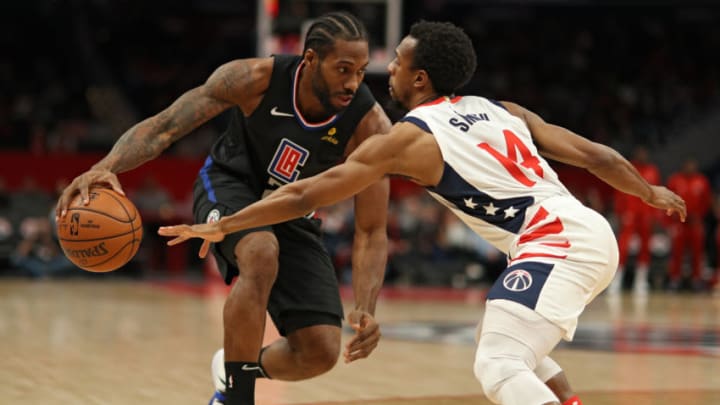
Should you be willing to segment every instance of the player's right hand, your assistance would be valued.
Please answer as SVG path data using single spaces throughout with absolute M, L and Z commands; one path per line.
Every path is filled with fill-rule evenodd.
M 63 191 L 58 200 L 56 208 L 56 217 L 60 218 L 66 215 L 68 206 L 74 197 L 79 193 L 81 196 L 83 204 L 86 205 L 89 203 L 89 190 L 91 185 L 99 185 L 105 187 L 109 187 L 121 195 L 125 195 L 120 184 L 116 174 L 108 170 L 98 169 L 91 169 L 75 178 Z
M 666 211 L 666 215 L 670 216 L 674 213 L 677 213 L 681 221 L 685 223 L 687 212 L 685 201 L 682 198 L 672 191 L 662 186 L 651 186 L 653 192 L 649 199 L 645 201 L 647 204 L 656 208 L 664 209 Z

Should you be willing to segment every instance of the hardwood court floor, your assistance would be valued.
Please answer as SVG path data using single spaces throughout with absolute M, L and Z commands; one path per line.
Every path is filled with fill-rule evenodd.
M 99 277 L 91 280 L 39 281 L 0 279 L 0 404 L 206 404 L 210 393 L 209 362 L 212 353 L 221 345 L 221 313 L 226 288 L 216 285 L 175 288 L 148 282 L 106 280 Z M 581 318 L 577 342 L 559 347 L 553 356 L 563 367 L 586 405 L 720 404 L 720 297 L 655 294 L 642 304 L 626 296 L 619 302 L 599 297 Z M 295 383 L 259 380 L 256 402 L 260 405 L 318 404 L 323 405 L 449 405 L 488 404 L 471 372 L 474 349 L 471 343 L 475 322 L 482 317 L 482 292 L 410 291 L 388 289 L 377 310 L 383 330 L 383 340 L 371 358 L 348 365 L 341 363 L 322 377 Z M 268 340 L 275 332 L 269 327 Z

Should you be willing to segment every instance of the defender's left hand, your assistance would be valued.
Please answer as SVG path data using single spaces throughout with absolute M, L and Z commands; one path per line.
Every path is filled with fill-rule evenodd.
M 670 216 L 674 213 L 677 213 L 681 221 L 685 223 L 687 212 L 686 205 L 684 200 L 674 192 L 662 186 L 651 186 L 653 192 L 650 198 L 646 201 L 647 205 L 666 210 L 666 215 Z
M 347 320 L 351 327 L 355 330 L 355 334 L 347 344 L 344 353 L 345 363 L 349 363 L 356 360 L 368 357 L 372 351 L 376 348 L 381 335 L 379 326 L 372 315 L 364 311 L 354 310 L 347 315 Z
M 201 238 L 205 240 L 200 249 L 199 253 L 199 257 L 204 258 L 208 253 L 211 242 L 219 242 L 223 240 L 225 236 L 219 227 L 217 223 L 208 223 L 210 224 L 181 225 L 160 227 L 158 231 L 159 235 L 171 237 L 176 236 L 166 244 L 170 247 L 186 241 L 191 238 Z

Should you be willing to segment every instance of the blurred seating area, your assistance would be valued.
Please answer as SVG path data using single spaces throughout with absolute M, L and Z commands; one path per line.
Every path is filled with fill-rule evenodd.
M 45 1 L 11 2 L 0 6 L 0 164 L 0 274 L 21 274 L 35 277 L 68 274 L 67 264 L 52 242 L 52 211 L 57 190 L 108 152 L 119 135 L 135 123 L 162 110 L 185 91 L 202 83 L 217 66 L 235 58 L 255 56 L 255 2 L 217 0 L 205 2 L 132 0 L 124 2 L 82 1 L 68 3 Z M 495 99 L 516 101 L 552 122 L 569 128 L 593 140 L 613 146 L 627 156 L 639 144 L 657 156 L 669 156 L 684 130 L 720 114 L 720 59 L 715 56 L 720 45 L 720 8 L 669 1 L 655 7 L 633 2 L 587 3 L 582 6 L 551 2 L 478 2 L 424 0 L 403 5 L 403 34 L 416 19 L 448 20 L 464 26 L 475 42 L 478 59 L 477 74 L 462 93 L 475 93 Z M 505 259 L 408 182 L 395 179 L 391 204 L 389 282 L 462 287 L 492 281 L 503 267 Z M 147 226 L 144 246 L 132 264 L 136 275 L 202 273 L 203 262 L 196 259 L 194 244 L 169 253 L 154 233 L 159 224 L 190 221 L 191 184 L 212 142 L 225 127 L 224 114 L 173 145 L 162 158 L 121 176 L 125 189 L 141 210 Z M 701 216 L 703 227 L 703 277 L 712 285 L 716 280 L 719 206 L 716 195 L 720 192 L 720 152 L 699 159 L 699 170 L 711 186 L 710 201 Z M 341 280 L 348 283 L 352 237 L 352 206 L 349 202 L 322 211 L 328 242 Z M 577 197 L 619 223 L 612 191 L 587 173 L 558 164 L 559 175 Z M 653 248 L 655 286 L 664 286 L 672 235 L 666 223 L 657 223 Z M 287 7 L 288 1 L 281 1 L 276 33 L 296 30 L 311 7 Z M 366 81 L 393 119 L 402 115 L 387 97 L 387 75 L 367 74 Z M 691 156 L 684 154 L 659 161 L 663 184 Z M 37 271 L 27 257 L 39 258 L 47 270 Z M 706 133 L 709 143 L 717 134 Z

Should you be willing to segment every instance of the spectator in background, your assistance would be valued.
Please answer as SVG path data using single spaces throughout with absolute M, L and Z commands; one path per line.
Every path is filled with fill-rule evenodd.
M 0 269 L 5 268 L 9 265 L 10 256 L 14 248 L 15 243 L 14 236 L 14 228 L 11 221 L 10 210 L 10 195 L 6 188 L 5 178 L 0 177 Z
M 21 187 L 10 195 L 10 211 L 12 214 L 12 220 L 15 226 L 19 226 L 20 222 L 25 218 L 45 218 L 53 205 L 54 201 L 51 195 L 40 187 L 34 178 L 27 176 L 23 178 Z
M 720 232 L 720 226 L 717 225 L 720 220 L 720 195 L 716 195 L 713 201 L 713 205 L 712 209 L 713 213 L 713 218 L 716 224 L 712 238 L 715 260 L 715 262 L 710 264 L 711 268 L 714 267 L 709 286 L 716 294 L 720 293 L 720 256 Z
M 348 199 L 333 206 L 316 211 L 316 215 L 322 222 L 323 241 L 326 249 L 330 255 L 339 281 L 343 284 L 351 284 L 352 278 L 352 256 L 354 228 L 354 216 L 353 203 L 352 199 Z
M 63 254 L 53 232 L 54 227 L 49 216 L 24 218 L 20 226 L 20 234 L 21 238 L 11 256 L 11 263 L 21 274 L 36 278 L 64 275 L 69 273 L 76 268 Z
M 459 263 L 464 273 L 460 280 L 454 278 L 452 285 L 456 287 L 463 287 L 470 283 L 485 282 L 492 284 L 503 271 L 507 263 L 507 256 L 500 251 L 476 233 L 449 210 L 442 210 L 442 223 L 438 238 L 438 244 L 441 249 L 446 261 L 452 263 Z M 444 268 L 453 266 L 443 265 Z
M 398 282 L 407 284 L 428 285 L 442 283 L 434 269 L 433 262 L 437 260 L 438 247 L 437 243 L 441 216 L 440 207 L 425 194 L 410 194 L 398 202 L 397 219 L 398 231 L 394 243 L 396 247 L 390 264 L 397 273 Z
M 619 249 L 619 261 L 618 270 L 612 282 L 608 288 L 608 294 L 617 295 L 622 290 L 622 281 L 625 273 L 627 260 L 633 236 L 637 236 L 639 243 L 635 264 L 635 268 L 633 292 L 637 295 L 646 295 L 649 289 L 648 274 L 651 259 L 650 242 L 654 225 L 660 213 L 656 208 L 647 205 L 635 196 L 615 190 L 614 209 L 620 225 L 618 241 Z M 639 145 L 635 150 L 631 162 L 636 168 L 641 176 L 650 184 L 661 184 L 660 170 L 650 161 L 647 149 Z
M 703 250 L 705 237 L 704 218 L 709 212 L 712 202 L 712 194 L 709 181 L 705 175 L 699 171 L 697 161 L 693 158 L 688 158 L 683 165 L 682 170 L 670 176 L 666 186 L 685 200 L 687 208 L 687 218 L 685 222 L 670 221 L 670 230 L 672 244 L 671 257 L 669 267 L 669 282 L 668 286 L 670 290 L 678 290 L 681 286 L 683 279 L 682 269 L 686 251 L 689 247 L 691 267 L 692 286 L 696 291 L 704 287 L 702 278 L 703 258 Z

